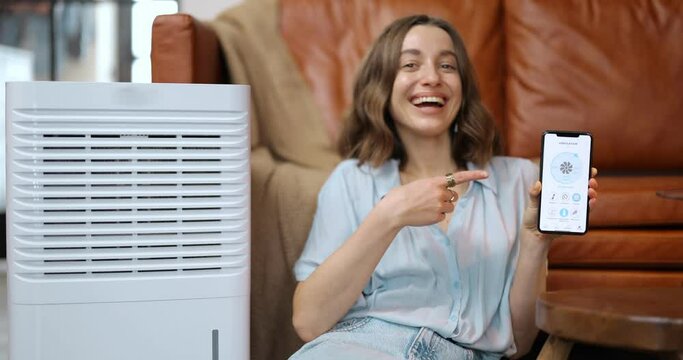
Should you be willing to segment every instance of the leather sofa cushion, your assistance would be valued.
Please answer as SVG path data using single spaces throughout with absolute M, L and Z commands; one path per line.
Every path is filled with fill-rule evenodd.
M 639 176 L 623 174 L 619 175 L 604 175 L 598 174 L 599 186 L 598 200 L 595 207 L 591 212 L 589 218 L 590 226 L 595 228 L 607 227 L 641 226 L 664 225 L 683 225 L 683 199 L 671 199 L 663 197 L 657 194 L 658 191 L 676 190 L 683 190 L 683 175 Z
M 683 3 L 679 1 L 634 0 L 630 1 L 602 1 L 506 0 L 505 5 L 506 81 L 506 133 L 507 149 L 511 155 L 527 157 L 539 156 L 541 132 L 546 129 L 571 129 L 592 131 L 594 138 L 594 164 L 603 169 L 638 169 L 661 170 L 683 168 L 683 142 L 680 135 L 683 115 L 683 40 Z
M 554 290 L 580 288 L 597 287 L 683 287 L 683 271 L 658 271 L 628 270 L 558 269 L 550 269 L 547 278 L 547 290 L 551 291 Z
M 683 229 L 659 230 L 640 229 L 626 230 L 598 229 L 589 231 L 585 236 L 563 236 L 553 241 L 549 254 L 549 267 L 554 268 L 562 267 L 591 268 L 614 268 L 667 269 L 683 269 Z
M 502 2 L 498 0 L 439 0 L 424 2 L 409 0 L 315 0 L 281 0 L 281 32 L 294 58 L 310 86 L 315 100 L 324 113 L 325 125 L 331 140 L 336 140 L 344 113 L 350 104 L 355 74 L 369 45 L 391 21 L 403 16 L 423 13 L 443 18 L 455 25 L 463 38 L 476 69 L 484 102 L 501 126 L 503 114 L 503 69 Z

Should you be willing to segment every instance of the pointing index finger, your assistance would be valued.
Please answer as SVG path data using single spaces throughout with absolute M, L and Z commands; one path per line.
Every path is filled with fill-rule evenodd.
M 455 181 L 456 185 L 459 184 L 471 181 L 484 179 L 488 177 L 488 173 L 483 170 L 470 170 L 466 171 L 461 171 L 454 173 L 451 175 Z M 446 176 L 442 177 L 444 186 L 448 186 L 447 178 Z

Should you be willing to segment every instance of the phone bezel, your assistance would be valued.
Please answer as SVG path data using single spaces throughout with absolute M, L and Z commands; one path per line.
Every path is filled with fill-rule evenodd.
M 541 152 L 539 174 L 539 178 L 542 184 L 543 182 L 543 171 L 545 140 L 546 136 L 552 134 L 561 137 L 575 137 L 577 138 L 582 135 L 590 137 L 589 157 L 588 162 L 588 182 L 590 179 L 592 164 L 593 137 L 590 132 L 578 131 L 545 130 L 542 136 L 541 143 Z M 586 220 L 583 232 L 574 232 L 551 230 L 541 230 L 541 216 L 543 208 L 541 199 L 542 189 L 538 199 L 539 203 L 537 222 L 537 226 L 540 233 L 547 234 L 576 235 L 584 235 L 587 233 L 589 225 L 589 211 L 590 213 L 589 201 L 586 202 Z M 586 197 L 588 192 L 586 188 Z

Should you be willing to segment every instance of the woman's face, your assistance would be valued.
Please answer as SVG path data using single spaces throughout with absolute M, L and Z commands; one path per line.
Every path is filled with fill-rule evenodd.
M 406 135 L 422 137 L 437 137 L 446 134 L 460 107 L 462 99 L 462 88 L 453 43 L 448 33 L 439 27 L 426 25 L 419 25 L 412 27 L 406 35 L 402 45 L 399 67 L 392 89 L 390 108 L 390 112 L 402 137 Z

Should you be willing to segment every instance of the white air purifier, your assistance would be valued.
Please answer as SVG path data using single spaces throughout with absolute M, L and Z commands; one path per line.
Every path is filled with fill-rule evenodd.
M 6 128 L 9 351 L 11 360 L 186 360 L 249 359 L 250 212 L 249 122 L 249 86 L 221 85 L 25 82 L 7 84 Z

